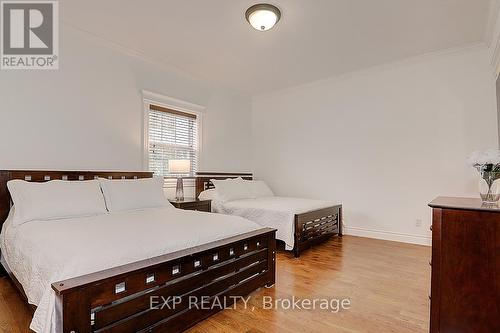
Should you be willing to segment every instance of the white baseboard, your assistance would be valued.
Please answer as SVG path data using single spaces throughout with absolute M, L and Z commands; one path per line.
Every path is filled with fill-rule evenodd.
M 372 230 L 363 228 L 353 227 L 344 226 L 343 234 L 348 235 L 363 237 L 385 240 L 401 242 L 422 245 L 431 246 L 431 237 L 429 236 L 416 235 L 401 233 L 390 232 L 386 231 Z

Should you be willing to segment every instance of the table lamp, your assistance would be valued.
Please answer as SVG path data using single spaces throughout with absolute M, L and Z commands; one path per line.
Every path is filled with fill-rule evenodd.
M 181 201 L 185 200 L 184 199 L 183 182 L 182 175 L 184 174 L 188 174 L 190 171 L 190 160 L 169 160 L 169 173 L 172 174 L 177 174 L 176 196 L 176 200 Z

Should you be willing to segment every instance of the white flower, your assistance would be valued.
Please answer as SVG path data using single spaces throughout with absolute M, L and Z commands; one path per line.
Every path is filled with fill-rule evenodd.
M 467 163 L 472 166 L 476 166 L 480 165 L 481 166 L 489 164 L 491 164 L 495 165 L 500 164 L 500 150 L 498 149 L 492 149 L 494 148 L 483 151 L 476 151 L 471 154 L 467 160 Z
M 467 161 L 467 165 L 468 163 L 471 167 L 472 166 L 476 165 L 479 158 L 481 154 L 481 152 L 479 151 L 475 151 L 468 157 Z
M 489 149 L 485 151 L 485 159 L 487 164 L 496 164 L 500 163 L 500 151 L 497 149 Z

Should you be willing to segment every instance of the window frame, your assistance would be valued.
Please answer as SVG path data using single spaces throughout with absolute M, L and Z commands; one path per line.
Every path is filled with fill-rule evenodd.
M 203 119 L 205 107 L 195 104 L 159 94 L 144 90 L 142 91 L 143 103 L 143 121 L 142 128 L 143 132 L 142 141 L 142 166 L 143 170 L 149 170 L 149 116 L 150 104 L 156 105 L 177 111 L 192 114 L 196 116 L 197 127 L 198 133 L 197 137 L 198 157 L 198 168 L 200 167 L 200 163 L 203 146 L 202 144 L 203 132 Z

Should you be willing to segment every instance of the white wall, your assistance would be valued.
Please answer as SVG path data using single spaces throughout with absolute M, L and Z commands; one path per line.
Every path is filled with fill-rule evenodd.
M 212 86 L 172 68 L 162 68 L 152 62 L 125 53 L 107 42 L 62 24 L 60 30 L 61 36 L 60 69 L 56 71 L 0 71 L 0 169 L 20 168 L 42 169 L 140 170 L 142 166 L 142 89 L 162 94 L 206 107 L 203 125 L 203 148 L 200 160 L 200 168 L 206 171 L 247 171 L 251 169 L 251 161 L 248 152 L 251 148 L 250 99 L 229 90 Z
M 487 50 L 479 47 L 457 52 L 421 57 L 396 64 L 379 67 L 258 97 L 253 102 L 254 171 L 257 177 L 265 179 L 278 194 L 335 200 L 344 203 L 346 231 L 351 234 L 427 244 L 429 235 L 430 213 L 427 203 L 439 195 L 462 196 L 477 196 L 475 171 L 466 165 L 465 160 L 472 150 L 497 146 L 497 127 L 494 80 Z M 423 221 L 421 228 L 416 226 L 416 219 Z

